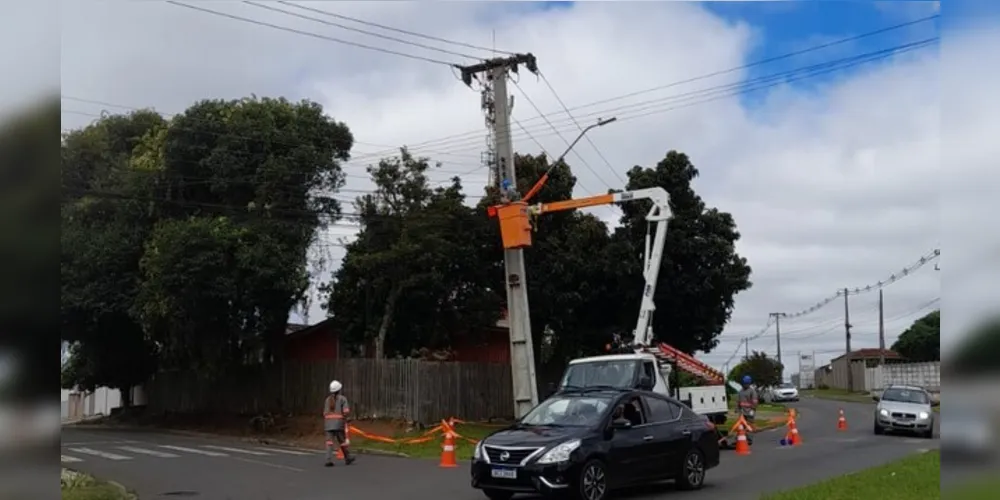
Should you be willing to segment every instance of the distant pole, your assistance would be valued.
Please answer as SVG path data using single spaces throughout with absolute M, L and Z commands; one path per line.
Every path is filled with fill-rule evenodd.
M 749 338 L 744 338 L 745 358 L 745 359 L 749 359 L 750 354 L 749 347 Z
M 780 336 L 780 318 L 786 315 L 783 313 L 771 313 L 770 315 L 774 318 L 775 322 L 777 351 L 777 360 L 780 365 L 782 362 L 781 339 Z M 783 366 L 782 368 L 782 376 L 783 374 Z
M 849 290 L 845 287 L 843 291 L 844 297 L 844 321 L 845 331 L 846 351 L 847 373 L 848 391 L 853 393 L 854 389 L 853 370 L 851 351 L 851 326 L 849 316 Z
M 885 342 L 884 319 L 883 289 L 879 289 L 879 300 L 878 304 L 879 322 L 879 341 L 880 357 L 879 362 L 882 367 L 885 363 Z

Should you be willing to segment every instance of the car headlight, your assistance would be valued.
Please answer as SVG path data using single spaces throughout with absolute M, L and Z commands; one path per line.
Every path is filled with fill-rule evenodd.
M 880 409 L 879 412 L 881 416 L 889 416 L 889 414 L 888 410 L 884 409 Z
M 572 452 L 581 446 L 581 441 L 578 439 L 574 439 L 560 444 L 551 449 L 540 458 L 537 463 L 546 464 L 558 463 L 568 461 Z
M 473 455 L 474 460 L 482 460 L 483 454 L 483 441 L 478 441 L 474 449 L 474 457 Z
M 918 415 L 919 419 L 924 420 L 928 419 L 930 415 L 929 414 L 928 412 L 920 412 Z

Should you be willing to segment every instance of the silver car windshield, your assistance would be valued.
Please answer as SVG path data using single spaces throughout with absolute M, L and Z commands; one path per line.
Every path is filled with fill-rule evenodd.
M 903 389 L 895 389 L 892 388 L 885 390 L 881 397 L 881 401 L 892 402 L 898 402 L 916 404 L 929 404 L 930 402 L 926 393 L 922 391 L 918 391 Z

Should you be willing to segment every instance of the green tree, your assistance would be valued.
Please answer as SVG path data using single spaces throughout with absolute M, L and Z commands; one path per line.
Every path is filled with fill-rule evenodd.
M 753 384 L 759 387 L 774 387 L 780 385 L 784 379 L 782 378 L 783 366 L 776 359 L 768 357 L 766 353 L 757 351 L 753 351 L 749 357 L 745 357 L 736 365 L 731 369 L 727 377 L 730 380 L 740 383 L 743 376 L 748 375 L 752 378 Z
M 485 244 L 487 227 L 471 209 L 465 206 L 461 184 L 454 178 L 450 186 L 433 188 L 428 184 L 429 159 L 414 157 L 403 148 L 399 156 L 385 159 L 367 169 L 376 187 L 373 193 L 359 197 L 356 202 L 357 217 L 361 230 L 356 240 L 347 246 L 347 254 L 329 286 L 328 310 L 339 326 L 345 339 L 354 345 L 372 342 L 375 357 L 382 358 L 391 353 L 404 355 L 423 347 L 443 347 L 448 345 L 453 335 L 495 322 L 500 312 L 499 296 L 486 285 L 490 269 L 482 264 L 489 249 Z
M 146 338 L 140 325 L 131 312 L 141 284 L 139 264 L 145 240 L 151 232 L 157 213 L 142 202 L 128 197 L 147 192 L 145 185 L 153 179 L 131 168 L 131 153 L 144 138 L 165 128 L 166 121 L 152 111 L 138 111 L 126 115 L 105 117 L 87 127 L 66 134 L 61 148 L 63 196 L 61 210 L 61 305 L 62 339 L 74 342 L 74 355 L 67 383 L 84 387 L 107 386 L 119 389 L 126 398 L 123 403 L 127 406 L 131 387 L 146 380 L 155 367 L 155 348 Z M 116 193 L 118 197 L 108 198 L 107 193 Z
M 892 350 L 900 354 L 909 360 L 915 362 L 940 361 L 940 311 L 936 310 L 915 321 L 908 329 L 901 334 L 891 347 Z
M 1000 364 L 995 353 L 1000 352 L 1000 316 L 992 316 L 981 321 L 968 331 L 946 363 L 951 373 L 958 375 L 994 374 L 1000 371 Z
M 741 236 L 731 214 L 708 207 L 692 188 L 691 183 L 699 174 L 686 155 L 672 150 L 653 168 L 634 167 L 628 174 L 628 190 L 660 186 L 669 193 L 672 218 L 669 223 L 662 265 L 655 297 L 657 308 L 653 321 L 656 338 L 690 354 L 697 350 L 709 352 L 718 345 L 718 337 L 731 316 L 736 294 L 751 287 L 751 269 L 746 260 L 736 253 L 735 245 Z M 645 215 L 650 207 L 649 201 L 622 203 L 622 227 L 616 230 L 615 239 L 620 255 L 642 256 L 646 226 Z M 620 260 L 619 295 L 617 302 L 623 306 L 617 312 L 621 326 L 634 321 L 642 288 L 641 258 Z

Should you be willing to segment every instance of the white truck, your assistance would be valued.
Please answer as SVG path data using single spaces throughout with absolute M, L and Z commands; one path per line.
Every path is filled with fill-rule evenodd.
M 695 412 L 707 417 L 719 426 L 726 421 L 728 406 L 724 374 L 689 355 L 666 344 L 653 342 L 652 317 L 655 307 L 654 298 L 670 215 L 667 192 L 661 187 L 650 188 L 548 204 L 539 204 L 529 207 L 528 211 L 532 216 L 558 210 L 647 199 L 653 203 L 647 218 L 644 263 L 644 289 L 637 323 L 629 347 L 630 352 L 575 359 L 570 362 L 561 380 L 559 388 L 602 386 L 641 388 L 671 396 L 685 403 Z M 712 385 L 695 387 L 678 387 L 671 391 L 673 367 L 696 376 Z M 656 223 L 655 235 L 651 236 L 651 226 Z

